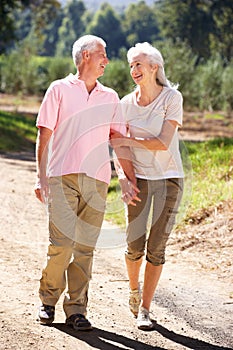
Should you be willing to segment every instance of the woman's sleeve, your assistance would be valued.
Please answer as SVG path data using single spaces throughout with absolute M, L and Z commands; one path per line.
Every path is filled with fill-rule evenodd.
M 174 92 L 168 100 L 166 108 L 165 119 L 168 120 L 172 120 L 177 121 L 177 122 L 180 126 L 182 125 L 183 117 L 183 99 L 182 95 L 179 91 L 175 90 Z

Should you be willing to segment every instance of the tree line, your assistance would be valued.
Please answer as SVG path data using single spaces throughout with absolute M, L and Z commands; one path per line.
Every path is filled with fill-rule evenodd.
M 138 42 L 148 41 L 160 49 L 166 62 L 165 69 L 169 79 L 175 83 L 179 83 L 179 87 L 184 95 L 186 107 L 204 109 L 224 109 L 231 111 L 233 106 L 232 85 L 233 67 L 232 63 L 233 21 L 232 0 L 162 0 L 156 1 L 150 6 L 144 1 L 133 3 L 120 10 L 112 7 L 108 2 L 104 2 L 95 13 L 86 8 L 84 0 L 69 0 L 63 7 L 58 0 L 2 0 L 0 6 L 1 31 L 0 36 L 0 88 L 1 92 L 43 93 L 48 86 L 50 79 L 60 78 L 65 73 L 73 70 L 72 63 L 70 59 L 72 43 L 80 36 L 84 34 L 94 34 L 102 37 L 107 43 L 107 51 L 111 61 L 102 80 L 108 85 L 114 88 L 122 95 L 133 89 L 126 60 L 126 53 L 128 48 Z

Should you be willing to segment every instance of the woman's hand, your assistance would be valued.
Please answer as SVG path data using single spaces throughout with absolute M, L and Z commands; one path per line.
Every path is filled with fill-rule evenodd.
M 129 143 L 126 141 L 128 141 L 128 137 L 123 136 L 121 133 L 114 130 L 110 134 L 110 141 L 111 145 L 113 148 L 118 147 L 129 146 Z
M 139 197 L 137 196 L 140 191 L 137 187 L 136 185 L 135 185 L 130 181 L 126 178 L 122 179 L 119 179 L 120 187 L 121 185 L 122 195 L 122 199 L 127 205 L 131 205 L 136 206 L 135 200 L 137 202 L 139 202 L 141 201 Z

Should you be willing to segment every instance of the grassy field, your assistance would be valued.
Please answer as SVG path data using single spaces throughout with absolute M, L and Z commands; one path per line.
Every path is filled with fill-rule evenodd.
M 37 130 L 35 126 L 35 115 L 29 114 L 12 113 L 10 112 L 0 111 L 0 152 L 13 151 L 18 151 L 33 150 L 35 142 Z
M 203 142 L 183 142 L 181 147 L 186 177 L 185 178 L 185 191 L 181 211 L 181 217 L 178 223 L 181 225 L 189 221 L 202 209 L 208 208 L 217 204 L 225 200 L 232 199 L 233 195 L 233 138 L 215 138 L 215 139 Z M 0 152 L 34 150 L 36 136 L 37 130 L 35 126 L 35 120 L 36 116 L 32 114 L 27 114 L 13 113 L 0 111 Z M 111 221 L 116 224 L 123 226 L 125 225 L 124 207 L 121 198 L 121 194 L 117 179 L 113 178 L 109 187 L 106 215 L 106 219 Z
M 198 143 L 187 142 L 186 145 L 189 153 L 189 157 L 192 163 L 193 174 L 192 181 L 192 202 L 191 207 L 193 211 L 195 211 L 200 208 L 206 208 L 229 198 L 233 195 L 232 191 L 233 185 L 232 181 L 233 175 L 233 138 L 217 138 L 215 139 Z

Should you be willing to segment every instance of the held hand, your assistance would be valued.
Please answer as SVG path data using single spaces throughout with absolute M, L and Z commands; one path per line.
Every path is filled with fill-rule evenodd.
M 137 196 L 140 191 L 137 187 L 136 185 L 135 185 L 130 181 L 126 178 L 119 181 L 121 186 L 122 192 L 122 199 L 127 205 L 131 205 L 136 206 L 135 200 L 136 202 L 140 202 L 141 201 L 139 197 Z

